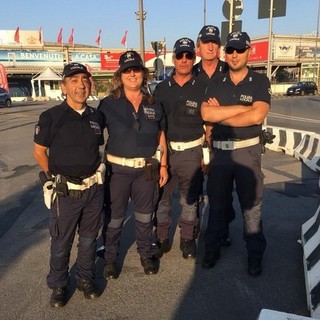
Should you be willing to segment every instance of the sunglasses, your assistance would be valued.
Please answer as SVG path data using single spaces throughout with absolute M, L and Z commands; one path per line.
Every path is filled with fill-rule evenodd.
M 139 67 L 130 67 L 132 68 L 128 68 L 122 71 L 122 73 L 126 74 L 130 74 L 133 70 L 134 73 L 142 72 L 142 69 Z
M 238 49 L 231 47 L 229 47 L 224 51 L 228 54 L 233 54 L 235 50 L 237 53 L 238 54 L 242 54 L 249 48 Z
M 194 54 L 190 52 L 180 52 L 176 54 L 175 57 L 178 60 L 180 60 L 185 57 L 186 59 L 191 60 L 194 58 Z

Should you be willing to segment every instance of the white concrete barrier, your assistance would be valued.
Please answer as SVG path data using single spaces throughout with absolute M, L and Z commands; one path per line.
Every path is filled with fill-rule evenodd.
M 320 172 L 320 135 L 318 134 L 306 134 L 300 144 L 296 149 L 294 152 L 294 157 L 302 161 L 310 168 L 314 171 L 316 172 Z
M 320 206 L 319 206 L 314 216 L 302 225 L 302 231 L 301 239 L 303 247 L 303 258 L 305 278 L 308 307 L 310 311 L 311 316 L 317 318 L 315 319 L 320 319 Z
M 286 128 L 282 128 L 273 126 L 268 126 L 264 128 L 271 133 L 276 136 L 272 144 L 266 144 L 266 148 L 273 151 L 278 151 L 276 152 L 282 151 L 286 154 L 293 156 L 295 149 L 299 146 L 305 135 L 309 134 L 310 135 L 315 133 L 313 132 Z
M 262 309 L 257 320 L 305 320 L 316 319 L 314 318 L 306 317 L 293 314 L 286 313 L 282 312 L 275 311 L 267 309 Z

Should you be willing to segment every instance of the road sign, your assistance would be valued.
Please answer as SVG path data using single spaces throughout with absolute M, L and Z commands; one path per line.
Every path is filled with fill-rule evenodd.
M 258 19 L 270 18 L 270 12 L 271 0 L 259 0 L 258 17 Z M 273 11 L 272 16 L 274 17 L 278 17 L 285 16 L 286 14 L 286 0 L 273 0 Z
M 224 16 L 227 20 L 230 20 L 230 15 L 231 1 L 233 1 L 233 11 L 232 18 L 234 19 L 238 19 L 242 13 L 243 11 L 243 4 L 242 0 L 226 0 L 223 5 L 222 11 Z

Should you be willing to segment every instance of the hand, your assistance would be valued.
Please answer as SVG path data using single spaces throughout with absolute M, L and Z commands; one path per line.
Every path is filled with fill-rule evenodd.
M 215 106 L 219 106 L 219 102 L 218 101 L 216 98 L 209 98 L 207 102 L 209 105 Z
M 169 178 L 167 167 L 162 167 L 161 165 L 160 169 L 160 173 L 159 186 L 160 187 L 164 186 L 167 182 L 168 180 L 168 176 Z

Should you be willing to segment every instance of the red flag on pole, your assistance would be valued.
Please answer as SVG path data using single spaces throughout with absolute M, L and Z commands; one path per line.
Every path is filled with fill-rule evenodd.
M 127 36 L 127 32 L 129 31 L 126 30 L 124 35 L 121 41 L 121 44 L 125 46 L 126 46 L 127 38 L 126 40 Z
M 60 30 L 57 38 L 57 42 L 58 44 L 62 44 L 62 36 L 63 28 L 60 28 Z
M 38 39 L 40 44 L 42 43 L 42 27 L 40 27 L 39 30 L 39 35 Z
M 96 40 L 95 41 L 96 44 L 100 46 L 101 42 L 101 34 L 102 30 L 100 29 L 99 29 L 98 36 Z
M 8 93 L 9 92 L 9 88 L 7 76 L 6 69 L 4 65 L 2 64 L 0 64 L 0 87 L 5 89 Z
M 17 28 L 14 35 L 14 40 L 16 43 L 20 43 L 19 26 L 18 28 L 17 26 Z
M 74 37 L 73 36 L 74 32 L 74 28 L 72 28 L 71 31 L 71 33 L 69 37 L 68 42 L 70 45 L 73 45 L 74 41 Z

